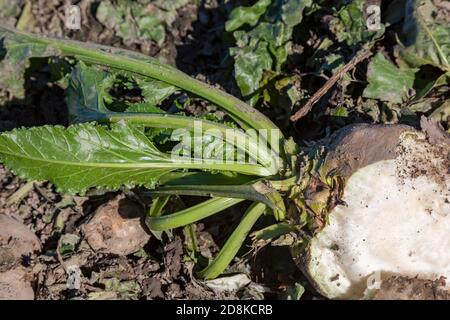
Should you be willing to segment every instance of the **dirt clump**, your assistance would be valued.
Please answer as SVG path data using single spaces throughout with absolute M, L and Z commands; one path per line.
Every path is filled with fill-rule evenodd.
M 141 248 L 149 241 L 150 237 L 143 222 L 144 212 L 142 207 L 120 195 L 113 200 L 99 207 L 96 211 L 91 219 L 81 227 L 81 229 L 88 243 L 96 252 L 117 254 L 118 255 L 127 255 L 136 252 Z
M 0 300 L 4 299 L 25 300 L 34 300 L 34 292 L 31 283 L 32 277 L 30 268 L 27 268 L 32 254 L 41 250 L 41 243 L 34 233 L 21 222 L 6 214 L 0 214 Z
M 29 257 L 34 252 L 40 251 L 41 247 L 40 241 L 32 231 L 19 221 L 5 214 L 0 214 L 0 272 L 2 272 L 10 269 L 16 265 L 20 264 Z
M 0 300 L 34 300 L 34 292 L 30 280 L 30 274 L 24 267 L 19 267 L 14 269 L 3 272 L 0 273 Z
M 376 293 L 373 299 L 376 300 L 446 300 L 450 299 L 450 293 L 447 287 L 445 289 L 445 280 L 442 278 L 435 280 L 427 280 L 415 278 L 410 278 L 402 276 L 393 276 L 382 282 L 380 289 Z

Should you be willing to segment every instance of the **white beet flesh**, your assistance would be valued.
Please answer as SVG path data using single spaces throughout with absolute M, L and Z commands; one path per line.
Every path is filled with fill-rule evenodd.
M 336 206 L 329 214 L 329 224 L 312 239 L 309 249 L 307 272 L 321 293 L 330 298 L 358 299 L 364 297 L 368 280 L 377 279 L 378 275 L 383 279 L 395 274 L 433 280 L 443 276 L 450 280 L 450 208 L 449 197 L 450 178 L 448 164 L 448 145 L 433 146 L 426 141 L 424 135 L 417 133 L 407 133 L 402 135 L 396 159 L 377 161 L 354 172 L 347 181 L 342 199 L 345 204 Z

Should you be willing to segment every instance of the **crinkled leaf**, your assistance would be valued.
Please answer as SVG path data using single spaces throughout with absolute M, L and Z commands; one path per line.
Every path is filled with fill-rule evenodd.
M 166 11 L 173 11 L 178 9 L 189 3 L 189 0 L 158 0 L 154 1 L 158 7 Z
M 367 75 L 368 85 L 363 92 L 363 96 L 367 98 L 379 99 L 380 100 L 397 103 L 401 103 L 407 99 L 409 90 L 413 89 L 413 86 L 417 69 L 399 69 L 394 64 L 389 61 L 379 52 L 372 60 L 369 65 Z
M 139 1 L 110 0 L 106 1 L 101 1 L 96 10 L 96 18 L 105 26 L 115 31 L 118 36 L 122 38 L 125 44 L 130 44 L 142 41 L 154 40 L 160 46 L 164 43 L 166 35 L 166 26 L 170 27 L 174 20 L 177 14 L 176 10 L 187 4 L 189 0 L 177 0 Z
M 281 12 L 282 19 L 288 28 L 292 28 L 301 22 L 303 18 L 303 12 L 305 8 L 311 6 L 313 2 L 312 0 L 291 0 L 289 1 L 284 1 L 284 2 L 281 8 Z
M 6 51 L 6 55 L 0 62 L 0 87 L 5 88 L 14 96 L 17 98 L 24 98 L 24 74 L 25 70 L 29 65 L 29 58 L 36 57 L 46 57 L 59 54 L 58 50 L 44 44 L 33 42 L 19 35 L 4 32 L 0 28 L 0 42 L 3 42 L 3 46 Z
M 243 6 L 235 8 L 231 13 L 229 18 L 226 23 L 225 28 L 226 32 L 232 32 L 244 25 L 247 24 L 251 26 L 255 26 L 259 19 L 266 11 L 267 7 L 271 4 L 272 0 L 260 0 L 252 6 L 246 7 Z
M 160 47 L 164 42 L 166 34 L 165 28 L 161 21 L 154 16 L 147 15 L 140 18 L 136 21 L 140 36 L 146 40 L 154 40 Z
M 261 82 L 265 71 L 273 71 L 280 72 L 282 66 L 286 60 L 291 46 L 291 42 L 293 28 L 302 21 L 302 18 L 304 9 L 312 4 L 312 0 L 289 0 L 287 1 L 260 1 L 251 7 L 239 7 L 234 9 L 226 25 L 227 31 L 231 31 L 235 30 L 233 34 L 236 40 L 236 47 L 230 49 L 230 54 L 235 58 L 235 78 L 243 96 L 251 105 L 255 105 L 260 97 L 263 85 Z M 253 27 L 250 31 L 237 30 L 247 24 Z
M 235 75 L 236 81 L 241 91 L 242 96 L 252 105 L 256 103 L 259 97 L 260 96 L 254 94 L 260 87 L 260 82 L 262 78 L 264 70 L 270 70 L 272 65 L 272 59 L 267 49 L 267 43 L 259 43 L 256 48 L 248 47 L 231 51 L 235 58 Z
M 117 0 L 119 1 L 101 1 L 96 11 L 96 17 L 102 24 L 111 29 L 114 30 L 117 35 L 122 38 L 125 44 L 131 44 L 139 41 L 140 40 L 154 40 L 158 45 L 162 45 L 165 39 L 165 29 L 162 21 L 160 20 L 154 15 L 145 14 L 144 6 L 142 5 L 143 4 Z
M 123 22 L 125 13 L 126 13 L 126 9 L 121 6 L 116 6 L 110 1 L 101 1 L 98 6 L 96 12 L 96 16 L 97 20 L 110 29 L 115 29 L 117 25 L 121 24 Z
M 159 81 L 150 79 L 150 81 L 147 79 L 135 78 L 137 84 L 141 90 L 145 102 L 149 105 L 156 106 L 166 99 L 176 91 L 176 87 L 166 83 Z
M 111 130 L 106 127 L 89 123 L 84 123 L 65 128 L 61 126 L 46 126 L 27 129 L 17 129 L 0 135 L 0 160 L 17 174 L 30 180 L 49 180 L 64 192 L 72 193 L 83 193 L 91 187 L 101 187 L 113 190 L 117 189 L 124 185 L 130 187 L 137 185 L 141 185 L 152 188 L 161 176 L 177 168 L 169 156 L 159 151 L 142 131 L 134 127 L 123 124 L 112 125 Z
M 344 42 L 350 46 L 354 46 L 360 43 L 369 41 L 375 37 L 381 36 L 384 32 L 385 27 L 382 24 L 380 30 L 374 31 L 368 30 L 365 17 L 364 16 L 365 0 L 353 0 L 338 11 L 335 18 L 331 21 L 331 25 L 339 42 Z
M 450 72 L 450 24 L 445 21 L 438 21 L 435 16 L 437 9 L 431 1 L 416 0 L 418 1 L 407 0 L 405 8 L 405 17 L 402 31 L 403 35 L 402 39 L 405 49 L 401 52 L 404 59 L 414 67 L 420 66 L 426 64 L 430 64 Z
M 79 62 L 73 69 L 69 79 L 69 85 L 66 91 L 66 102 L 69 109 L 69 113 L 72 122 L 80 122 L 96 120 L 103 114 L 112 112 L 108 108 L 107 103 L 112 103 L 112 97 L 107 93 L 118 75 L 130 77 L 141 90 L 143 102 L 129 104 L 125 107 L 127 112 L 141 112 L 162 113 L 163 111 L 157 107 L 159 104 L 176 91 L 175 87 L 160 81 L 149 79 L 143 79 L 135 75 L 123 73 L 110 73 L 95 67 Z
M 102 283 L 105 287 L 106 292 L 115 292 L 119 295 L 120 299 L 127 300 L 137 300 L 141 291 L 141 287 L 139 285 L 135 280 L 121 281 L 117 278 L 109 278 L 107 279 L 101 279 L 100 283 Z

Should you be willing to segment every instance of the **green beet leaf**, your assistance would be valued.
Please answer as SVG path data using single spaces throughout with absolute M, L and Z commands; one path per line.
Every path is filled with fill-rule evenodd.
M 96 125 L 88 123 L 71 126 L 67 129 L 61 126 L 46 126 L 27 129 L 17 129 L 0 135 L 0 159 L 17 174 L 28 179 L 38 180 L 46 179 L 57 185 L 62 191 L 70 193 L 83 193 L 91 187 L 101 187 L 114 190 L 124 185 L 131 187 L 135 185 L 143 185 L 151 189 L 162 175 L 176 169 L 169 156 L 160 152 L 142 132 L 133 127 L 122 124 L 114 125 L 109 129 L 105 126 Z
M 6 55 L 0 62 L 0 87 L 5 88 L 9 91 L 11 95 L 19 99 L 24 98 L 24 74 L 25 70 L 29 65 L 29 58 L 34 57 L 47 57 L 59 54 L 59 50 L 48 46 L 44 44 L 37 43 L 21 37 L 9 37 L 7 32 L 0 28 L 0 44 L 3 39 L 3 46 L 6 51 Z M 0 52 L 2 51 L 0 47 Z
M 415 1 L 407 0 L 405 7 L 405 16 L 402 33 L 402 41 L 405 47 L 401 53 L 403 58 L 412 66 L 416 67 L 427 64 L 433 65 L 440 68 L 446 72 L 450 71 L 450 24 L 445 21 L 439 21 L 435 16 L 438 10 L 431 1 L 425 1 L 421 0 Z
M 368 85 L 363 92 L 363 96 L 367 98 L 371 98 L 389 102 L 400 103 L 404 102 L 408 97 L 408 93 L 413 87 L 416 73 L 418 69 L 399 69 L 394 64 L 389 61 L 379 52 L 372 60 L 369 65 L 367 75 Z
M 235 79 L 245 100 L 253 106 L 257 103 L 262 94 L 264 72 L 269 71 L 280 73 L 283 65 L 286 61 L 291 45 L 293 28 L 302 21 L 304 9 L 312 4 L 311 0 L 265 1 L 261 0 L 251 7 L 238 7 L 233 10 L 226 24 L 226 30 L 233 33 L 237 46 L 230 49 L 230 53 L 234 58 Z M 251 25 L 251 30 L 241 30 L 243 26 Z

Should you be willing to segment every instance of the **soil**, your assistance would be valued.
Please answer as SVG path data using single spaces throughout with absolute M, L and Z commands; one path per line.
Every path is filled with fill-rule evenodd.
M 380 289 L 375 293 L 374 298 L 376 300 L 447 300 L 450 298 L 450 294 L 446 287 L 445 279 L 439 279 L 434 281 L 415 278 L 411 278 L 399 276 L 393 276 L 382 282 Z
M 250 241 L 245 244 L 231 265 L 230 271 L 247 275 L 251 281 L 237 291 L 214 290 L 195 278 L 196 264 L 202 263 L 192 250 L 192 241 L 187 230 L 178 229 L 166 234 L 152 234 L 144 224 L 145 206 L 150 202 L 136 190 L 124 190 L 115 193 L 91 192 L 86 197 L 62 195 L 48 182 L 38 181 L 26 183 L 0 164 L 0 218 L 8 216 L 8 222 L 17 225 L 7 239 L 0 238 L 0 293 L 0 299 L 14 297 L 26 299 L 285 299 L 288 293 L 300 283 L 306 290 L 301 299 L 323 299 L 320 295 L 312 288 L 292 260 L 288 247 L 266 245 L 255 249 Z M 36 1 L 12 0 L 22 10 L 29 4 L 29 20 L 26 26 L 26 31 L 90 42 L 137 51 L 169 63 L 193 77 L 225 90 L 236 97 L 240 97 L 240 91 L 234 79 L 232 60 L 228 51 L 234 40 L 224 30 L 225 21 L 234 7 L 255 2 L 246 0 L 213 0 L 191 1 L 178 10 L 171 28 L 166 31 L 166 41 L 160 46 L 151 41 L 139 41 L 128 45 L 110 29 L 103 26 L 95 17 L 93 8 L 99 5 L 99 0 L 82 0 L 77 2 L 81 10 L 81 30 L 67 30 L 63 24 L 64 6 L 72 2 L 67 0 Z M 304 147 L 310 141 L 319 141 L 348 124 L 380 122 L 395 123 L 400 121 L 383 105 L 365 105 L 371 112 L 360 109 L 361 103 L 356 97 L 361 96 L 368 61 L 363 61 L 352 70 L 354 80 L 344 85 L 335 85 L 318 101 L 307 115 L 295 124 L 291 123 L 286 115 L 269 108 L 262 109 L 283 131 L 286 137 L 291 136 Z M 24 99 L 12 99 L 0 87 L 0 132 L 20 127 L 40 126 L 46 124 L 69 124 L 63 89 L 54 83 L 48 66 L 37 58 L 26 78 Z M 314 68 L 306 66 L 308 60 L 317 50 L 325 34 L 334 37 L 329 15 L 319 12 L 308 17 L 311 28 L 307 33 L 298 26 L 294 31 L 295 37 L 302 40 L 301 45 L 294 42 L 285 67 L 289 75 L 301 78 L 301 87 L 307 98 L 321 88 L 330 72 L 318 76 Z M 356 130 L 358 136 L 344 134 L 347 139 L 355 139 L 357 143 L 340 141 L 341 149 L 333 151 L 335 158 L 327 159 L 330 168 L 347 162 L 346 172 L 340 172 L 344 177 L 360 167 L 381 158 L 394 158 L 399 132 L 376 131 L 381 135 L 374 140 L 385 145 L 381 148 L 375 145 L 371 154 L 360 154 L 361 146 L 366 144 L 365 134 L 373 134 L 368 125 L 367 130 Z M 198 248 L 204 259 L 215 256 L 241 217 L 244 207 L 237 206 L 204 220 L 194 226 Z M 216 110 L 203 101 L 193 98 L 187 111 L 198 116 Z M 377 49 L 391 56 L 396 39 L 388 33 Z M 168 205 L 176 209 L 197 203 L 200 199 L 193 197 L 180 197 Z M 349 111 L 349 117 L 332 116 L 328 111 L 344 105 Z M 431 139 L 446 139 L 425 123 Z M 411 126 L 419 128 L 419 120 L 408 118 L 401 123 Z M 265 217 L 254 227 L 261 229 L 272 222 Z M 349 57 L 355 53 L 346 48 L 335 51 Z M 17 16 L 5 21 L 13 27 L 20 14 L 20 9 Z M 351 89 L 352 98 L 346 96 L 344 87 Z M 0 235 L 4 234 L 1 228 L 6 224 L 0 219 Z M 14 239 L 21 239 L 22 245 L 18 246 Z M 436 0 L 442 7 L 444 2 Z
M 126 201 L 133 209 L 135 218 L 144 214 L 141 204 L 132 193 L 107 193 L 87 197 L 69 196 L 58 193 L 53 185 L 46 182 L 27 183 L 0 165 L 0 217 L 11 217 L 15 223 L 35 236 L 40 248 L 26 249 L 19 262 L 14 256 L 11 265 L 4 264 L 0 278 L 0 298 L 43 299 L 234 299 L 245 297 L 256 299 L 271 298 L 284 298 L 286 289 L 302 278 L 299 271 L 291 261 L 288 250 L 267 246 L 254 253 L 248 245 L 242 250 L 246 255 L 236 260 L 231 269 L 251 275 L 252 282 L 238 292 L 214 291 L 195 279 L 194 263 L 187 248 L 190 240 L 182 230 L 176 230 L 161 241 L 149 232 L 140 218 L 128 220 L 126 215 L 121 217 L 118 208 L 118 201 Z M 164 44 L 160 48 L 154 43 L 126 45 L 109 30 L 100 24 L 89 9 L 94 0 L 81 1 L 82 29 L 78 31 L 65 29 L 62 20 L 65 0 L 33 1 L 31 7 L 32 21 L 26 31 L 126 48 L 162 59 L 194 77 L 221 87 L 239 97 L 239 91 L 230 72 L 230 60 L 225 59 L 229 44 L 223 41 L 224 23 L 232 8 L 248 1 L 203 1 L 199 7 L 191 3 L 181 8 Z M 25 86 L 26 91 L 24 100 L 10 99 L 0 91 L 0 131 L 46 124 L 68 124 L 63 90 L 51 82 L 49 69 L 44 66 L 31 71 Z M 216 254 L 231 230 L 230 222 L 239 222 L 240 212 L 230 210 L 225 214 L 207 219 L 196 225 L 198 245 L 203 256 L 208 258 Z M 0 247 L 0 259 L 8 256 L 3 242 Z M 188 197 L 178 199 L 181 204 L 199 201 Z M 116 244 L 131 235 L 132 239 L 117 249 Z M 269 265 L 264 262 L 268 259 L 277 262 Z M 200 103 L 196 108 L 201 110 L 205 107 Z

